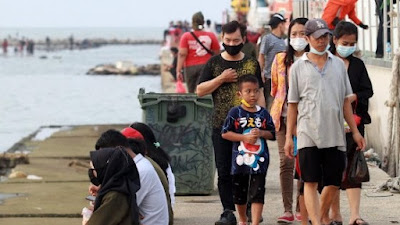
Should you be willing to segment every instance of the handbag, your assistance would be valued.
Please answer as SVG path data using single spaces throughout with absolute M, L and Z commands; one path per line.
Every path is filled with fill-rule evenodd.
M 368 167 L 363 152 L 361 151 L 356 150 L 352 161 L 349 169 L 348 180 L 353 183 L 357 183 L 368 182 L 370 179 Z

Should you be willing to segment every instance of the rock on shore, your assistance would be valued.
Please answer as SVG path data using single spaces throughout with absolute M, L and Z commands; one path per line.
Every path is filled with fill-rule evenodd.
M 159 75 L 160 73 L 160 65 L 158 64 L 149 64 L 145 66 L 137 66 L 132 63 L 133 62 L 127 61 L 119 61 L 121 62 L 117 62 L 114 64 L 102 64 L 90 69 L 86 74 L 91 75 Z
M 21 153 L 2 153 L 4 154 L 0 155 L 0 175 L 6 175 L 9 169 L 14 168 L 19 164 L 29 164 L 29 159 L 27 154 Z

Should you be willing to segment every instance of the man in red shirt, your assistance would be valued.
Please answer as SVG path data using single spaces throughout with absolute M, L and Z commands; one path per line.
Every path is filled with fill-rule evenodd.
M 179 48 L 178 60 L 177 67 L 177 79 L 183 80 L 182 68 L 184 70 L 185 80 L 187 84 L 189 93 L 194 93 L 196 89 L 198 79 L 200 75 L 202 69 L 205 64 L 211 56 L 215 54 L 219 54 L 220 46 L 216 36 L 211 32 L 203 31 L 204 26 L 204 15 L 200 12 L 198 12 L 193 15 L 192 20 L 192 25 L 193 31 L 184 33 L 181 38 Z

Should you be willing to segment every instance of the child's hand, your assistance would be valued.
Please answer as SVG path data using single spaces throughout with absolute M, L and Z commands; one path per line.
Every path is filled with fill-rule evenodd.
M 256 135 L 249 133 L 251 134 L 248 134 L 244 135 L 244 139 L 243 141 L 250 144 L 255 144 L 258 138 Z
M 257 128 L 253 128 L 250 132 L 250 134 L 252 134 L 258 137 L 262 136 L 261 135 L 261 133 L 259 129 Z

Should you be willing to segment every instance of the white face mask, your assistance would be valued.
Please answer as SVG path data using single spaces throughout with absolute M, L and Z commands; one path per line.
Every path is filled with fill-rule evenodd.
M 346 46 L 338 45 L 336 49 L 337 52 L 341 57 L 346 58 L 350 55 L 354 53 L 356 49 L 356 46 Z
M 328 44 L 325 50 L 321 52 L 317 50 L 310 45 L 310 52 L 318 55 L 323 55 L 327 52 L 330 47 L 330 44 Z
M 292 46 L 294 50 L 299 52 L 304 50 L 308 44 L 308 42 L 303 38 L 292 38 L 290 41 L 290 45 Z

